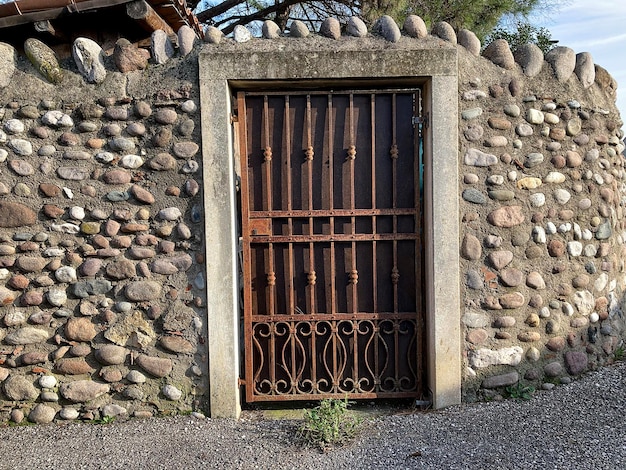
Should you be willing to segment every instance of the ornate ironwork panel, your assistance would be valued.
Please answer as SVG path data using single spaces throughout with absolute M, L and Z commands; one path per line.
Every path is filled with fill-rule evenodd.
M 372 398 L 412 397 L 421 395 L 423 370 L 422 271 L 419 120 L 420 96 L 419 89 L 378 91 L 356 90 L 338 92 L 238 93 L 238 119 L 240 135 L 244 293 L 245 384 L 247 401 L 300 400 L 329 397 Z

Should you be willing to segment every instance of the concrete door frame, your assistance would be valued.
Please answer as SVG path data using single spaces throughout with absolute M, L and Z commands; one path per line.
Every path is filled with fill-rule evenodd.
M 455 46 L 433 49 L 379 49 L 375 50 L 343 49 L 316 50 L 298 49 L 298 41 L 293 50 L 254 51 L 244 47 L 221 51 L 220 46 L 206 47 L 199 56 L 205 223 L 209 379 L 211 417 L 237 418 L 241 410 L 240 384 L 240 329 L 237 216 L 234 166 L 231 97 L 234 88 L 253 88 L 255 84 L 272 82 L 284 89 L 308 81 L 349 84 L 355 81 L 377 85 L 391 80 L 422 84 L 424 111 L 429 115 L 430 127 L 424 138 L 424 217 L 426 321 L 427 386 L 431 393 L 434 409 L 461 403 L 461 361 L 458 187 L 458 105 L 457 52 Z

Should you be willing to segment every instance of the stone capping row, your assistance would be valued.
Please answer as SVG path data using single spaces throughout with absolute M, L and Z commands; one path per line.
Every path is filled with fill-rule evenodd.
M 496 39 L 484 48 L 482 55 L 496 65 L 508 70 L 514 70 L 518 64 L 526 76 L 533 77 L 540 73 L 545 60 L 550 64 L 558 81 L 565 82 L 575 73 L 585 89 L 595 83 L 597 68 L 589 51 L 576 54 L 571 48 L 560 46 L 554 48 L 546 54 L 535 44 L 528 43 L 512 51 L 507 41 L 503 39 Z M 371 33 L 382 37 L 389 42 L 396 42 L 400 40 L 403 31 L 409 37 L 419 39 L 427 37 L 428 31 L 424 20 L 416 15 L 409 15 L 404 22 L 402 30 L 391 16 L 384 15 L 372 24 Z M 450 43 L 462 45 L 468 52 L 477 57 L 481 55 L 481 42 L 473 31 L 461 28 L 457 33 L 448 22 L 438 22 L 431 28 L 431 35 Z M 288 35 L 282 34 L 277 24 L 269 19 L 262 24 L 262 37 L 266 39 L 276 39 L 283 36 L 295 38 L 305 38 L 311 33 L 303 21 L 295 20 L 290 23 Z M 368 28 L 362 19 L 352 16 L 344 26 L 346 36 L 358 38 L 368 36 Z M 342 26 L 337 18 L 326 18 L 322 23 L 319 32 L 322 36 L 337 40 L 342 36 Z M 233 31 L 234 41 L 241 43 L 249 41 L 253 37 L 251 31 L 243 25 L 237 25 Z M 224 37 L 222 31 L 212 25 L 206 29 L 204 41 L 217 45 Z M 614 81 L 604 69 L 600 68 L 600 72 L 608 77 L 601 77 L 613 84 L 612 89 L 616 88 Z
M 564 83 L 575 73 L 585 89 L 597 82 L 612 95 L 618 86 L 605 69 L 594 64 L 591 54 L 587 52 L 575 53 L 572 49 L 562 46 L 556 47 L 544 55 L 540 48 L 534 44 L 525 44 L 512 52 L 507 41 L 503 39 L 497 39 L 484 48 L 482 55 L 496 65 L 508 70 L 515 70 L 518 64 L 526 76 L 533 77 L 540 73 L 545 61 L 549 63 L 558 81 Z M 123 73 L 146 69 L 149 60 L 162 65 L 177 54 L 184 57 L 193 50 L 196 40 L 200 40 L 193 29 L 184 24 L 177 33 L 177 46 L 163 30 L 156 30 L 151 36 L 151 50 L 140 49 L 123 38 L 117 41 L 113 53 L 113 59 L 118 70 Z M 343 27 L 338 19 L 328 17 L 322 23 L 319 32 L 321 36 L 336 40 L 341 38 L 343 29 L 348 37 L 361 38 L 371 33 L 394 43 L 400 40 L 402 33 L 397 23 L 387 14 L 375 21 L 369 33 L 366 23 L 358 17 L 352 16 Z M 72 45 L 72 55 L 80 72 L 88 83 L 102 83 L 106 77 L 105 56 L 100 46 L 93 40 L 86 38 L 77 38 Z M 24 48 L 27 56 L 41 74 L 51 83 L 58 84 L 63 80 L 63 72 L 53 51 L 39 40 L 31 38 L 26 41 Z M 481 55 L 481 42 L 472 30 L 460 29 L 457 33 L 448 22 L 439 22 L 433 25 L 430 34 L 454 45 L 459 44 L 477 58 Z M 304 22 L 295 20 L 290 23 L 288 34 L 283 33 L 275 22 L 267 19 L 262 26 L 262 38 L 275 39 L 282 37 L 305 38 L 311 34 Z M 16 51 L 8 44 L 0 43 L 0 88 L 8 86 L 16 66 L 11 63 Z M 409 37 L 419 39 L 428 37 L 428 31 L 424 20 L 416 15 L 408 15 L 401 30 Z M 213 25 L 206 29 L 204 41 L 211 44 L 218 44 L 224 40 L 224 33 Z M 252 33 L 246 26 L 236 25 L 232 37 L 236 43 L 243 43 L 252 39 Z

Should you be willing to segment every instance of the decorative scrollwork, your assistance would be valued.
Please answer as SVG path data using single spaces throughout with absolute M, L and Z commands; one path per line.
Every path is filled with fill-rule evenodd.
M 356 270 L 351 270 L 349 274 L 349 283 L 355 285 L 358 283 L 358 271 Z
M 272 159 L 273 154 L 272 153 L 272 149 L 270 146 L 266 146 L 263 151 L 264 161 L 267 162 L 271 161 Z
M 313 270 L 308 273 L 307 278 L 308 285 L 313 286 L 316 284 L 316 278 L 317 280 L 316 274 L 317 273 Z
M 355 160 L 356 156 L 356 147 L 353 145 L 352 145 L 348 147 L 347 154 L 347 159 L 351 160 Z
M 305 160 L 309 161 L 313 160 L 314 154 L 314 150 L 312 146 L 309 146 L 305 151 Z
M 398 146 L 395 144 L 393 144 L 390 150 L 390 157 L 395 160 L 396 159 L 397 159 L 399 155 Z
M 276 276 L 274 272 L 270 271 L 267 275 L 267 282 L 268 286 L 275 286 L 276 282 Z

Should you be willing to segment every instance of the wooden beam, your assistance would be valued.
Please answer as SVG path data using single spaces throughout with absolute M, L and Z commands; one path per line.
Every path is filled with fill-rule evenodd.
M 176 34 L 172 28 L 165 22 L 148 3 L 143 0 L 138 0 L 128 3 L 126 6 L 127 15 L 138 22 L 144 29 L 150 32 L 158 30 L 162 30 L 169 36 Z

